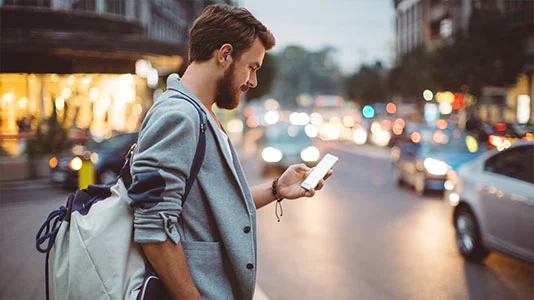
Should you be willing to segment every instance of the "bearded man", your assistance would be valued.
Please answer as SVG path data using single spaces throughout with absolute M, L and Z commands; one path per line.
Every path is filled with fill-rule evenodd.
M 290 166 L 281 176 L 273 181 L 249 188 L 235 150 L 212 110 L 213 103 L 224 110 L 238 107 L 240 96 L 249 89 L 257 86 L 257 71 L 261 67 L 265 53 L 275 45 L 275 39 L 263 24 L 245 9 L 218 4 L 206 7 L 194 23 L 190 33 L 189 65 L 182 77 L 170 76 L 167 82 L 167 89 L 154 104 L 143 122 L 131 167 L 132 179 L 129 195 L 133 200 L 134 216 L 134 241 L 140 244 L 149 262 L 164 284 L 169 295 L 175 299 L 252 299 L 255 287 L 257 255 L 256 246 L 256 210 L 276 200 L 311 197 L 325 184 L 322 179 L 315 190 L 305 190 L 300 185 L 311 170 L 303 164 Z M 186 201 L 182 201 L 183 196 L 201 130 L 205 130 L 206 143 L 205 158 Z M 208 116 L 206 128 L 201 128 L 197 111 L 184 97 L 196 101 Z

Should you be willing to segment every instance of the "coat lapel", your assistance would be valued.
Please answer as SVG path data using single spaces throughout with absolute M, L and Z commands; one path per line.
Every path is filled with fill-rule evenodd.
M 235 160 L 233 164 L 231 158 L 234 156 L 228 151 L 228 147 L 226 147 L 225 138 L 218 127 L 217 122 L 213 117 L 206 107 L 201 103 L 199 99 L 186 88 L 179 80 L 179 78 L 169 77 L 167 81 L 168 89 L 177 91 L 181 93 L 184 93 L 190 97 L 199 104 L 202 109 L 203 109 L 207 116 L 208 123 L 212 130 L 217 141 L 217 144 L 225 160 L 226 164 L 231 171 L 241 190 L 242 196 L 246 199 L 245 189 L 244 188 L 241 180 L 236 171 L 236 167 L 234 166 Z

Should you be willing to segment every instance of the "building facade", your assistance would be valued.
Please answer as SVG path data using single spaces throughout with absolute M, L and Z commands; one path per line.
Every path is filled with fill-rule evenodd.
M 21 154 L 20 141 L 24 123 L 31 129 L 56 112 L 72 130 L 89 130 L 95 138 L 108 138 L 116 132 L 130 132 L 137 129 L 144 115 L 153 102 L 155 91 L 163 87 L 163 79 L 170 73 L 179 71 L 187 62 L 188 31 L 194 18 L 198 15 L 206 3 L 200 0 L 0 0 L 0 22 L 1 26 L 0 55 L 0 144 L 3 154 L 15 156 Z
M 419 47 L 431 51 L 443 44 L 451 41 L 455 32 L 467 29 L 471 15 L 474 9 L 496 9 L 503 13 L 533 10 L 534 6 L 532 1 L 480 0 L 394 0 L 395 16 L 396 57 L 397 61 L 404 55 L 411 52 Z M 500 122 L 525 122 L 523 118 L 518 119 L 518 115 L 528 115 L 531 123 L 534 119 L 534 92 L 532 87 L 534 83 L 532 75 L 534 68 L 534 37 L 531 36 L 526 49 L 518 49 L 518 51 L 526 51 L 529 56 L 529 61 L 525 67 L 523 73 L 518 75 L 517 84 L 508 88 L 487 87 L 482 89 L 483 93 L 479 97 L 477 106 L 479 117 L 483 120 L 491 123 Z M 521 14 L 527 18 L 532 15 L 526 14 Z

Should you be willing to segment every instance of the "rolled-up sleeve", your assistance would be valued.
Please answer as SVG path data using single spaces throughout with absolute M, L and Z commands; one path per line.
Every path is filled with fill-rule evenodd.
M 127 193 L 132 201 L 131 206 L 134 211 L 134 241 L 138 243 L 163 242 L 169 237 L 175 244 L 181 240 L 176 225 L 182 209 L 182 199 L 195 152 L 198 139 L 199 123 L 197 112 L 191 105 L 183 100 L 175 99 L 163 99 L 164 103 L 157 103 L 149 112 L 143 123 L 139 136 L 137 148 L 134 153 L 131 167 L 132 183 Z

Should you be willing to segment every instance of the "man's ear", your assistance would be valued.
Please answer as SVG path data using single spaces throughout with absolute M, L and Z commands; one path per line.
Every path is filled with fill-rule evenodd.
M 230 43 L 225 43 L 220 47 L 218 52 L 217 53 L 217 60 L 223 67 L 231 63 L 232 57 L 233 47 Z

